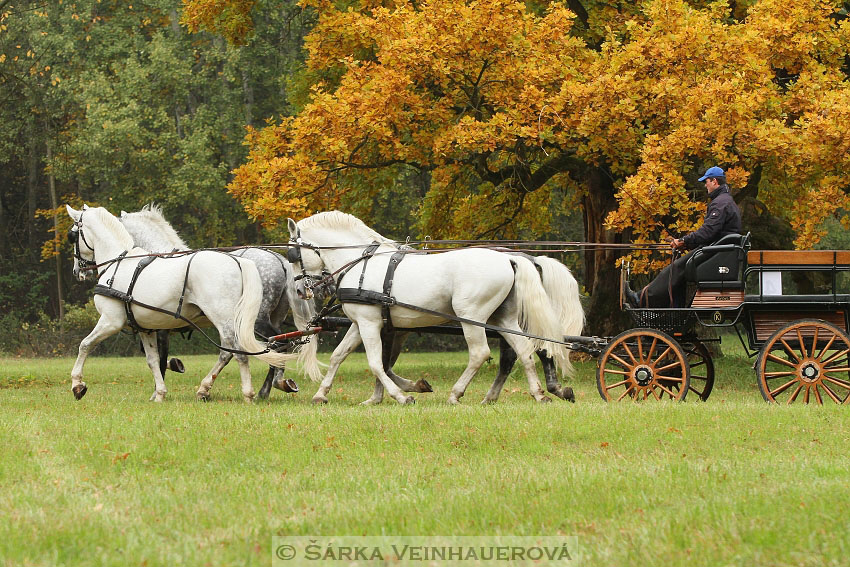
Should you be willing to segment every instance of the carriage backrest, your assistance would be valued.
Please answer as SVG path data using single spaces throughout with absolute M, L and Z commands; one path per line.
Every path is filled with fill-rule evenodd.
M 687 262 L 685 269 L 685 277 L 687 281 L 696 283 L 698 288 L 703 289 L 711 288 L 734 289 L 744 289 L 743 276 L 745 272 L 747 252 L 750 246 L 750 232 L 745 235 L 731 234 L 723 237 L 712 245 L 701 248 L 695 251 Z

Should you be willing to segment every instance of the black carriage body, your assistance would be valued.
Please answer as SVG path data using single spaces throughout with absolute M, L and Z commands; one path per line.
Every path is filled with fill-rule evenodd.
M 703 249 L 723 248 L 727 259 L 726 264 L 736 263 L 737 280 L 731 281 L 694 280 L 693 269 L 687 276 L 690 288 L 688 295 L 690 307 L 684 308 L 631 308 L 624 306 L 637 327 L 655 328 L 678 338 L 696 338 L 700 328 L 735 328 L 751 355 L 755 354 L 776 331 L 794 321 L 805 319 L 819 319 L 831 324 L 846 332 L 850 331 L 850 251 L 823 250 L 788 251 L 784 250 L 748 251 L 746 237 L 731 255 L 735 259 L 730 261 L 727 246 Z
M 662 340 L 669 348 L 681 347 L 688 360 L 676 362 L 668 355 L 661 367 L 675 366 L 676 376 L 654 381 L 645 390 L 662 399 L 665 391 L 676 399 L 685 399 L 681 389 L 687 387 L 705 401 L 713 383 L 713 366 L 708 353 L 700 341 L 700 328 L 733 328 L 750 356 L 758 355 L 754 367 L 760 392 L 766 401 L 789 403 L 797 401 L 823 403 L 830 400 L 836 403 L 850 404 L 850 268 L 850 251 L 748 251 L 748 237 L 731 236 L 736 242 L 705 248 L 695 253 L 686 268 L 688 307 L 673 309 L 644 308 L 634 309 L 624 305 L 637 327 L 612 339 L 600 358 L 597 380 L 602 397 L 609 400 L 640 396 L 640 371 L 646 374 L 643 352 L 654 353 L 645 346 L 650 341 Z M 670 388 L 680 384 L 681 388 L 670 393 L 662 387 L 665 383 Z M 611 392 L 616 386 L 624 392 L 617 397 Z M 695 369 L 699 370 L 697 386 L 693 386 Z

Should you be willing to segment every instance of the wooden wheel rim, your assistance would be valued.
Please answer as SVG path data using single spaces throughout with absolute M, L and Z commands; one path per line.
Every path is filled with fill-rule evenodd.
M 764 345 L 759 356 L 757 366 L 757 378 L 760 391 L 766 401 L 790 404 L 796 402 L 822 404 L 830 402 L 842 404 L 850 402 L 850 339 L 843 331 L 831 324 L 820 320 L 804 320 L 794 322 L 776 331 Z
M 597 372 L 597 385 L 600 395 L 607 401 L 620 401 L 627 398 L 634 400 L 660 400 L 667 396 L 681 402 L 688 393 L 690 373 L 688 361 L 682 349 L 675 340 L 663 332 L 652 329 L 633 329 L 620 334 L 611 341 L 599 358 Z

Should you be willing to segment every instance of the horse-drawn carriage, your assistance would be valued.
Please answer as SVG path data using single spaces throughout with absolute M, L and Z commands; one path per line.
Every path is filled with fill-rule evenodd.
M 730 235 L 713 245 L 696 251 L 686 265 L 685 275 L 689 288 L 687 308 L 632 308 L 621 303 L 631 316 L 636 327 L 610 339 L 599 354 L 597 380 L 600 395 L 607 400 L 672 398 L 682 401 L 689 393 L 708 400 L 715 380 L 714 365 L 709 351 L 699 333 L 700 328 L 735 330 L 748 355 L 757 357 L 754 367 L 759 388 L 765 400 L 772 402 L 850 403 L 850 339 L 848 333 L 850 251 L 755 251 L 749 249 L 749 236 Z
M 413 402 L 404 392 L 431 391 L 391 373 L 393 324 L 401 330 L 422 329 L 464 333 L 470 352 L 470 362 L 448 399 L 455 404 L 489 354 L 485 335 L 494 331 L 515 351 L 512 358 L 503 347 L 499 373 L 484 402 L 496 401 L 514 360 L 522 361 L 533 398 L 549 402 L 540 386 L 531 356 L 535 350 L 543 362 L 548 392 L 569 400 L 573 392 L 558 385 L 554 367 L 571 368 L 565 351 L 578 350 L 598 355 L 597 386 L 604 400 L 685 399 L 689 392 L 706 401 L 715 381 L 714 365 L 699 328 L 734 329 L 750 356 L 759 355 L 754 366 L 760 390 L 767 401 L 850 403 L 850 339 L 848 335 L 850 251 L 750 251 L 748 236 L 731 235 L 692 254 L 684 270 L 691 291 L 683 308 L 630 308 L 622 304 L 637 326 L 612 338 L 579 336 L 583 318 L 576 282 L 565 266 L 552 261 L 477 247 L 431 256 L 386 239 L 352 216 L 335 212 L 316 215 L 297 224 L 290 222 L 289 277 L 300 293 L 321 282 L 335 281 L 338 298 L 347 304 L 346 314 L 355 322 L 334 354 L 315 401 L 324 402 L 339 364 L 362 341 L 378 383 L 369 404 L 381 401 L 384 389 L 400 403 Z M 152 254 L 134 246 L 134 239 L 116 218 L 103 209 L 91 209 L 83 222 L 83 211 L 70 210 L 78 278 L 86 270 L 97 271 L 100 282 L 96 289 L 100 323 L 83 342 L 72 375 L 73 392 L 79 400 L 86 392 L 81 369 L 90 347 L 129 323 L 140 330 L 157 387 L 153 399 L 161 400 L 166 392 L 151 330 L 176 328 L 205 318 L 217 326 L 224 342 L 219 362 L 202 383 L 197 395 L 205 399 L 218 372 L 234 352 L 240 362 L 244 395 L 247 401 L 254 397 L 245 355 L 260 356 L 277 369 L 296 355 L 277 353 L 288 341 L 321 331 L 331 321 L 317 316 L 303 330 L 276 336 L 263 346 L 253 337 L 263 283 L 253 263 L 214 252 L 190 250 Z M 209 263 L 223 284 L 210 294 L 211 280 L 200 274 Z M 433 326 L 446 320 L 461 324 L 452 328 Z M 168 257 L 143 273 L 154 257 Z

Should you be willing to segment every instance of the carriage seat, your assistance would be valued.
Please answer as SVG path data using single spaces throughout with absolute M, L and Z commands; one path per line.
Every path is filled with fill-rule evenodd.
M 743 276 L 746 268 L 746 254 L 750 247 L 750 232 L 745 235 L 731 234 L 723 237 L 713 244 L 696 250 L 692 253 L 685 266 L 685 281 L 695 283 L 698 289 L 717 289 L 736 290 L 744 288 Z

